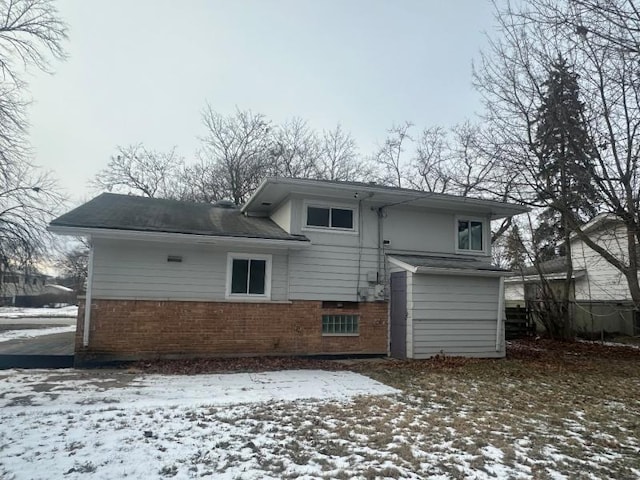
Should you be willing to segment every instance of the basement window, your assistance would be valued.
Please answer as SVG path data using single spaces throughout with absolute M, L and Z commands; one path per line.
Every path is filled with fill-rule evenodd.
M 359 335 L 359 315 L 322 315 L 322 334 L 326 336 L 338 336 L 342 335 L 347 336 L 354 336 Z

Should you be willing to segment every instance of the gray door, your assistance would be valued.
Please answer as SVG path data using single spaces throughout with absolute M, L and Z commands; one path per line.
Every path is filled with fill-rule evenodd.
M 390 288 L 391 292 L 390 299 L 390 353 L 393 358 L 406 358 L 406 340 L 407 336 L 406 327 L 407 314 L 406 281 L 406 272 L 401 272 L 391 273 L 390 278 Z

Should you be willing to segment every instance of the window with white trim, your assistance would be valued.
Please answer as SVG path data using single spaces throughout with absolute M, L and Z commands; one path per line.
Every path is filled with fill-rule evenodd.
M 271 255 L 229 254 L 228 260 L 227 281 L 227 297 L 270 297 Z
M 322 315 L 322 335 L 359 335 L 359 315 L 352 315 L 338 314 L 336 315 Z
M 477 220 L 458 219 L 457 224 L 457 249 L 465 251 L 476 251 L 480 252 L 484 251 L 484 246 L 485 242 L 484 235 L 484 222 Z
M 348 230 L 354 230 L 354 210 L 349 208 L 327 207 L 316 206 L 308 205 L 306 211 L 306 227 L 315 227 Z

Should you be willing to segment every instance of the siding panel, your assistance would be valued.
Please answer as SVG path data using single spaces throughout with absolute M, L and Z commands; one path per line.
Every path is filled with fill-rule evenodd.
M 358 287 L 365 288 L 371 286 L 367 281 L 367 271 L 377 271 L 377 249 L 363 248 L 359 254 L 359 248 L 331 245 L 315 244 L 304 250 L 290 252 L 289 261 L 289 295 L 292 300 L 321 300 L 358 301 Z M 358 270 L 360 274 L 358 283 Z
M 418 359 L 440 354 L 458 356 L 497 357 L 504 356 L 504 342 L 501 342 L 500 349 L 496 352 L 496 325 L 498 314 L 499 278 L 423 275 L 413 275 L 412 295 L 413 357 Z
M 202 300 L 224 300 L 226 287 L 227 250 L 221 250 L 211 246 L 195 246 L 171 244 L 95 239 L 93 295 L 97 298 L 143 299 Z M 287 300 L 287 255 L 280 252 L 260 252 L 254 253 L 272 253 L 272 271 L 271 300 Z M 182 263 L 167 262 L 167 255 L 182 255 Z M 230 251 L 241 253 L 243 250 L 234 248 Z

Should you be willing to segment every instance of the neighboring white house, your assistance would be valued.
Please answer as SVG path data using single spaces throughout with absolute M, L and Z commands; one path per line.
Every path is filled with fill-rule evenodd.
M 91 238 L 87 299 L 79 319 L 76 354 L 79 361 L 167 356 L 298 354 L 392 354 L 399 357 L 423 358 L 434 355 L 504 356 L 501 279 L 506 273 L 491 267 L 490 221 L 525 212 L 525 208 L 504 203 L 360 183 L 277 178 L 264 180 L 241 210 L 225 202 L 215 205 L 109 194 L 104 194 L 51 222 L 51 232 Z
M 640 326 L 633 314 L 634 309 L 626 279 L 622 273 L 577 237 L 573 234 L 571 242 L 573 273 L 572 295 L 576 305 L 575 312 L 575 325 L 578 331 L 620 333 L 628 335 L 640 335 Z M 598 215 L 582 229 L 595 242 L 624 262 L 628 261 L 626 237 L 626 231 L 623 224 L 616 218 L 609 215 Z M 505 299 L 508 305 L 522 304 L 525 299 L 525 285 L 535 285 L 540 280 L 535 267 L 530 267 L 524 271 L 524 276 L 518 275 L 506 279 Z M 548 280 L 561 282 L 566 276 L 566 261 L 561 257 L 541 265 L 543 273 Z
M 46 293 L 45 285 L 46 285 L 49 277 L 41 274 L 28 274 L 22 271 L 10 270 L 9 271 L 0 269 L 0 303 L 4 305 L 15 305 L 18 298 L 18 303 L 21 298 L 38 296 Z

